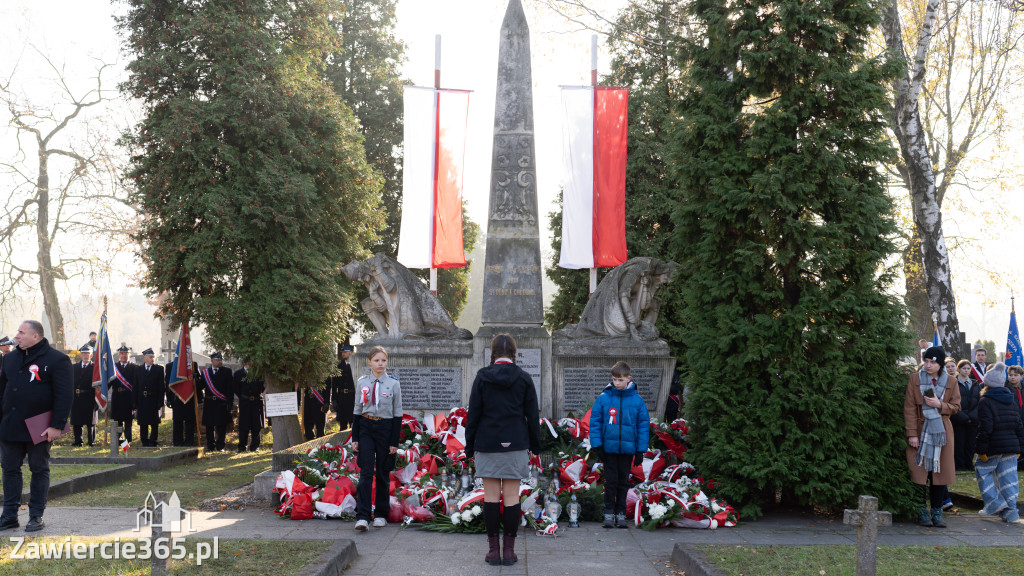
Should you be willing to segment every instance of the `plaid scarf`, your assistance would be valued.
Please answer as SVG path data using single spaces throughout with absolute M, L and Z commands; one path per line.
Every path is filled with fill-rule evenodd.
M 927 405 L 922 403 L 922 411 L 926 421 L 921 431 L 919 445 L 915 460 L 916 465 L 924 467 L 929 472 L 940 473 L 941 448 L 946 444 L 946 438 L 945 429 L 939 409 Z M 932 378 L 922 369 L 919 373 L 921 394 L 924 398 L 926 390 L 933 390 L 936 398 L 941 400 L 944 396 L 948 379 L 946 373 L 940 373 L 937 378 L 934 387 L 931 383 Z

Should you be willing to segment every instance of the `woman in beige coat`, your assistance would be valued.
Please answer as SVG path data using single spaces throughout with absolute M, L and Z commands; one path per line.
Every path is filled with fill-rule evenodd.
M 910 376 L 905 394 L 904 411 L 906 434 L 909 447 L 906 453 L 912 481 L 924 488 L 931 480 L 931 485 L 924 493 L 926 502 L 930 501 L 930 511 L 928 505 L 919 512 L 919 524 L 926 526 L 946 527 L 942 515 L 942 505 L 947 493 L 946 486 L 955 482 L 955 471 L 953 433 L 950 416 L 960 411 L 960 393 L 955 379 L 949 378 L 943 369 L 947 354 L 941 346 L 933 346 L 924 352 L 924 363 L 921 369 Z

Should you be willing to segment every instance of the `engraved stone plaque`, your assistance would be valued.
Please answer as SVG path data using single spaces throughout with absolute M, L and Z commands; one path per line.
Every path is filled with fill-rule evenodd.
M 393 367 L 388 367 L 388 373 L 399 380 L 401 388 L 403 411 L 420 409 L 425 410 L 447 410 L 462 405 L 462 367 Z M 363 375 L 370 375 L 370 369 L 365 366 L 362 371 Z
M 571 410 L 578 410 L 586 404 L 591 404 L 611 381 L 610 368 L 587 368 L 565 367 L 563 371 L 563 379 L 564 385 L 562 407 L 562 413 Z M 644 400 L 650 413 L 654 414 L 657 406 L 657 397 L 663 373 L 661 368 L 633 368 L 630 373 L 640 395 Z

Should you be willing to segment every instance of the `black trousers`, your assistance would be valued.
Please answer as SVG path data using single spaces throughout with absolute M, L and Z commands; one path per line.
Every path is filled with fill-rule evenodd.
M 35 444 L 31 442 L 12 442 L 0 441 L 0 468 L 2 468 L 2 479 L 4 499 L 2 517 L 5 520 L 17 518 L 23 487 L 22 466 L 27 455 L 29 469 L 31 471 L 29 509 L 29 517 L 41 517 L 45 509 L 50 482 L 49 453 L 51 442 L 45 441 Z
M 210 425 L 206 425 L 206 447 L 207 451 L 220 450 L 225 450 L 225 440 L 227 425 L 226 424 Z
M 956 470 L 974 470 L 973 459 L 975 452 L 975 441 L 978 431 L 978 425 L 974 424 L 960 424 L 952 423 L 954 434 L 954 452 L 955 466 Z
M 626 510 L 627 493 L 629 488 L 629 481 L 634 454 L 613 454 L 605 453 L 603 461 L 605 478 L 604 491 L 604 513 L 610 513 L 625 514 Z
M 73 445 L 79 446 L 83 444 L 83 428 L 86 428 L 86 434 L 89 446 L 91 446 L 95 443 L 96 429 L 95 425 L 74 425 L 73 430 L 74 438 Z
M 133 441 L 133 433 L 132 429 L 133 419 L 129 419 L 125 420 L 117 420 L 118 425 L 122 427 L 122 435 L 129 443 Z
M 360 469 L 359 482 L 357 488 L 357 504 L 356 513 L 357 519 L 369 521 L 373 517 L 386 519 L 390 509 L 390 472 L 395 464 L 395 455 L 389 454 L 389 440 L 392 424 L 391 418 L 376 421 L 365 418 L 360 421 L 359 448 L 357 456 L 357 464 Z M 376 478 L 376 494 L 372 487 Z
M 262 426 L 262 421 L 260 407 L 259 405 L 240 405 L 238 419 L 238 451 L 243 452 L 248 448 L 249 451 L 257 451 L 260 445 L 260 433 Z
M 306 412 L 303 419 L 304 431 L 305 439 L 308 441 L 325 435 L 325 428 L 326 414 L 317 408 L 316 410 Z
M 157 447 L 157 441 L 159 425 L 140 424 L 140 439 L 143 446 Z
M 179 418 L 176 414 L 172 421 L 172 442 L 174 446 L 195 446 L 196 442 L 195 438 L 196 424 L 194 414 L 192 418 Z

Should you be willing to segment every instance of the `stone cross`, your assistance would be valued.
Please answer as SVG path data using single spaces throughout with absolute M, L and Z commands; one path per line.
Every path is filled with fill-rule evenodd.
M 119 437 L 122 431 L 121 427 L 116 420 L 110 419 L 108 423 L 108 428 L 110 444 L 110 457 L 116 457 L 119 455 Z
M 892 517 L 890 512 L 878 512 L 878 498 L 870 496 L 862 495 L 859 498 L 859 508 L 854 510 L 848 509 L 844 511 L 843 523 L 857 526 L 857 576 L 875 576 L 877 565 L 877 539 L 879 526 L 892 526 Z
M 151 524 L 151 536 L 150 549 L 154 551 L 151 555 L 151 576 L 166 576 L 168 573 L 168 557 L 159 558 L 155 551 L 158 543 L 161 539 L 168 539 L 168 542 L 160 542 L 161 548 L 169 543 L 171 533 L 164 531 L 165 509 L 168 500 L 168 496 L 167 492 L 154 492 L 154 507 Z

